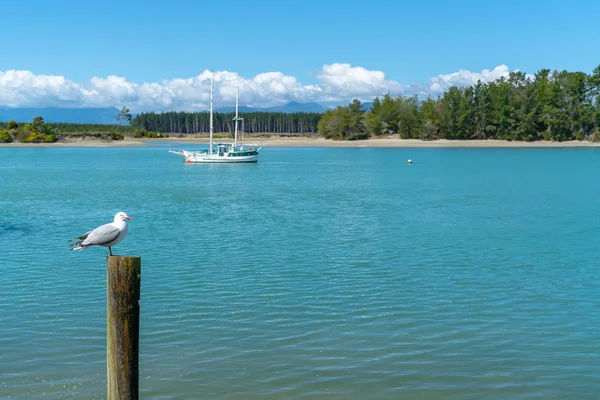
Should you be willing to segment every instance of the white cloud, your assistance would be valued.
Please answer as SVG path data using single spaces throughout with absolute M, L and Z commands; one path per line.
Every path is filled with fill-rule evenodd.
M 40 106 L 49 103 L 58 103 L 66 105 L 70 105 L 85 104 L 84 99 L 92 94 L 78 84 L 68 80 L 61 76 L 36 75 L 29 71 L 20 71 L 10 70 L 5 72 L 0 71 L 0 105 L 13 106 Z
M 490 82 L 502 77 L 508 77 L 510 72 L 509 67 L 503 64 L 495 67 L 493 70 L 485 69 L 480 72 L 473 72 L 466 70 L 460 70 L 456 72 L 448 74 L 442 74 L 430 79 L 428 83 L 428 92 L 435 95 L 442 94 L 444 91 L 453 86 L 468 86 L 476 84 L 479 81 L 484 82 Z
M 441 94 L 452 85 L 462 86 L 475 84 L 478 80 L 488 82 L 509 74 L 510 70 L 506 65 L 500 65 L 491 70 L 485 69 L 480 72 L 473 72 L 465 70 L 433 77 L 426 83 L 407 85 L 388 79 L 383 72 L 340 63 L 333 63 L 322 67 L 316 74 L 318 83 L 314 85 L 303 85 L 294 77 L 278 72 L 265 72 L 250 78 L 245 78 L 234 72 L 224 71 L 215 71 L 215 107 L 231 105 L 235 102 L 236 87 L 240 87 L 240 104 L 261 107 L 283 104 L 290 101 L 309 102 L 345 103 L 354 98 L 368 100 L 386 93 L 424 96 Z M 44 107 L 48 106 L 77 107 L 103 107 L 127 105 L 132 111 L 203 110 L 208 108 L 211 72 L 207 70 L 195 77 L 166 80 L 161 82 L 135 83 L 119 76 L 95 77 L 84 83 L 76 83 L 62 76 L 46 75 L 37 75 L 29 71 L 0 71 L 0 106 L 17 107 Z
M 484 83 L 490 82 L 502 77 L 508 78 L 511 71 L 508 66 L 503 64 L 497 66 L 491 70 L 485 68 L 480 72 L 474 72 L 467 70 L 460 70 L 457 72 L 446 74 L 441 74 L 429 79 L 427 83 L 414 83 L 405 87 L 405 94 L 418 95 L 421 99 L 428 96 L 435 97 L 441 95 L 452 86 L 456 86 L 461 87 L 473 85 L 480 81 Z
M 373 70 L 368 70 L 362 67 L 353 67 L 348 64 L 332 64 L 323 66 L 317 77 L 320 82 L 324 92 L 329 98 L 322 100 L 324 101 L 347 100 L 355 97 L 360 98 L 369 98 L 375 95 L 381 95 L 389 92 L 393 95 L 398 95 L 404 93 L 404 87 L 399 83 L 395 81 L 386 79 L 384 72 Z

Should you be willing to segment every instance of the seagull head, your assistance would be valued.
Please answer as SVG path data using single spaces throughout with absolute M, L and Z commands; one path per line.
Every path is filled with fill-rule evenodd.
M 114 220 L 115 222 L 120 221 L 131 220 L 131 219 L 126 213 L 122 212 L 119 212 L 115 215 Z

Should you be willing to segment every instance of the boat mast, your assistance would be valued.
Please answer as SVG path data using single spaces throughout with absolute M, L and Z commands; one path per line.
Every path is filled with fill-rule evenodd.
M 209 145 L 209 155 L 211 155 L 212 157 L 213 151 L 213 102 L 214 72 L 211 76 L 210 100 L 210 125 L 209 130 L 210 134 Z
M 234 146 L 234 150 L 235 150 L 237 146 L 238 126 L 238 122 L 239 118 L 238 116 L 239 96 L 239 87 L 237 87 L 236 98 L 236 104 L 235 123 L 235 127 Z

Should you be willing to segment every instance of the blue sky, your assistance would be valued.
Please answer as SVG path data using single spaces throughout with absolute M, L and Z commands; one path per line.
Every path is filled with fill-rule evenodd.
M 344 101 L 353 95 L 367 98 L 390 86 L 390 90 L 408 93 L 410 84 L 426 85 L 431 79 L 463 70 L 477 74 L 501 66 L 533 73 L 542 68 L 590 72 L 600 63 L 598 20 L 600 2 L 586 1 L 412 1 L 408 2 L 372 0 L 366 1 L 213 1 L 47 1 L 3 0 L 0 35 L 0 74 L 12 70 L 30 72 L 34 78 L 48 75 L 65 78 L 68 84 L 83 85 L 69 90 L 96 90 L 91 79 L 117 76 L 132 84 L 155 83 L 199 76 L 207 69 L 232 72 L 247 80 L 267 72 L 278 72 L 305 87 L 318 86 L 308 95 L 293 94 L 283 95 L 275 100 Z M 336 97 L 334 91 L 343 83 L 338 76 L 334 84 L 322 73 L 325 65 L 346 65 L 386 74 L 382 85 L 367 82 L 374 90 L 348 90 Z M 72 106 L 131 101 L 147 92 L 135 87 L 136 94 L 115 90 L 99 93 L 95 102 L 81 103 L 78 96 L 50 93 L 57 88 L 45 87 L 50 105 L 63 104 Z M 42 97 L 19 102 L 5 100 L 26 77 L 15 78 L 14 73 L 2 98 L 2 79 L 0 75 L 0 105 L 45 105 Z M 142 105 L 138 107 L 201 107 L 205 97 Z M 247 103 L 265 103 L 269 97 L 248 80 L 248 89 L 242 91 Z M 226 93 L 221 93 L 223 103 L 232 100 Z M 356 81 L 357 71 L 346 69 Z M 319 97 L 316 92 L 319 88 L 328 95 Z M 200 89 L 192 81 L 189 88 Z M 468 84 L 469 79 L 455 82 Z

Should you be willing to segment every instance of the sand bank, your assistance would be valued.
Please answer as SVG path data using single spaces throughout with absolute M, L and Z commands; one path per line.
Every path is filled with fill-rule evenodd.
M 247 143 L 261 144 L 266 147 L 377 147 L 383 148 L 387 147 L 391 148 L 396 147 L 460 147 L 486 148 L 521 147 L 593 147 L 600 146 L 600 143 L 593 143 L 585 141 L 551 142 L 547 141 L 525 142 L 506 141 L 496 140 L 445 140 L 426 141 L 414 139 L 401 139 L 396 137 L 351 141 L 336 141 L 320 138 L 283 138 L 282 137 L 261 139 L 257 138 L 248 138 L 244 141 Z M 208 143 L 208 139 L 169 138 L 164 140 L 178 145 L 187 144 L 204 144 Z
M 143 146 L 145 145 L 145 143 L 136 139 L 128 139 L 120 141 L 110 141 L 98 139 L 76 139 L 78 140 L 66 141 L 61 141 L 54 143 L 21 143 L 17 142 L 9 143 L 0 143 L 0 148 L 17 147 L 120 147 Z

